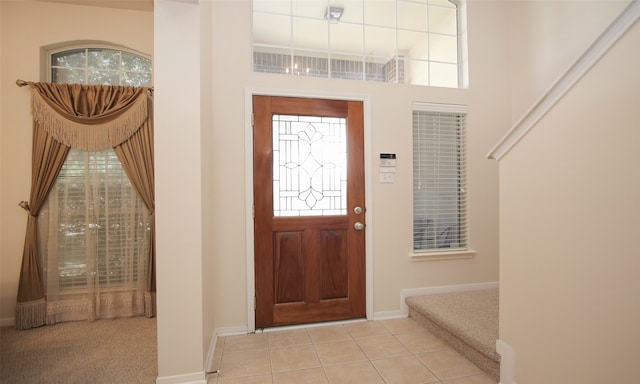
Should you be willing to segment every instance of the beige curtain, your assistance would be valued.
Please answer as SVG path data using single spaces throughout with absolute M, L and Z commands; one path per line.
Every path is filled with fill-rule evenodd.
M 30 203 L 24 202 L 19 203 L 28 213 L 26 234 L 18 290 L 15 323 L 16 329 L 26 329 L 43 325 L 46 320 L 46 310 L 45 293 L 40 262 L 38 239 L 38 222 L 37 217 L 62 167 L 69 151 L 69 147 L 62 144 L 54 139 L 45 131 L 38 128 L 34 121 L 32 155 L 32 184 L 30 196 Z
M 141 87 L 108 86 L 28 82 L 32 90 L 33 136 L 32 188 L 29 202 L 22 202 L 21 206 L 29 212 L 16 310 L 16 329 L 26 329 L 46 324 L 46 301 L 38 251 L 38 231 L 37 216 L 58 175 L 70 148 L 78 148 L 88 152 L 113 147 L 130 179 L 154 217 L 153 121 L 151 92 L 149 88 Z M 153 221 L 152 225 L 146 296 L 150 299 L 145 311 L 148 317 L 155 315 L 155 231 Z
M 152 103 L 149 103 L 149 117 L 145 122 L 129 139 L 114 147 L 114 150 L 134 187 L 143 200 L 147 208 L 151 213 L 151 237 L 149 247 L 149 263 L 147 271 L 147 280 L 145 304 L 145 312 L 146 316 L 151 317 L 155 315 L 155 309 L 154 305 L 156 288 L 155 283 L 155 233 L 154 162 L 153 139 L 153 120 Z

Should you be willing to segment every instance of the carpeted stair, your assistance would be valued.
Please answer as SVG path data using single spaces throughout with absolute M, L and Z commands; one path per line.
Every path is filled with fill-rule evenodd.
M 421 324 L 431 332 L 441 338 L 469 360 L 496 380 L 499 380 L 500 357 L 496 350 L 496 340 L 498 339 L 499 289 L 488 289 L 484 290 L 416 296 L 405 298 L 409 309 L 409 316 Z

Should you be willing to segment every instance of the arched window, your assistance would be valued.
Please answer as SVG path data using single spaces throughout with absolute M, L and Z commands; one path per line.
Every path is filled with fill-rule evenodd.
M 48 66 L 48 74 L 47 79 L 52 82 L 67 83 L 138 86 L 152 86 L 152 63 L 150 58 L 140 53 L 121 47 L 110 47 L 104 44 L 96 43 L 83 43 L 85 44 L 45 49 Z
M 88 151 L 72 148 L 40 215 L 39 222 L 48 310 L 48 323 L 69 320 L 82 320 L 90 318 L 144 315 L 144 296 L 150 240 L 151 214 L 132 185 L 113 148 L 94 151 Z M 50 82 L 101 85 L 152 86 L 151 61 L 147 56 L 125 48 L 97 42 L 65 44 L 43 48 L 43 77 Z

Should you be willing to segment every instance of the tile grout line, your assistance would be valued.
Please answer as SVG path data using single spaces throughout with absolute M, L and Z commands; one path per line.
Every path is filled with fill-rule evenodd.
M 397 334 L 392 334 L 392 335 L 396 341 L 401 344 L 404 348 L 406 348 L 413 358 L 419 362 L 433 377 L 437 379 L 437 382 L 433 382 L 432 384 L 442 384 L 441 378 L 437 376 L 430 368 L 425 365 L 423 361 L 420 360 L 416 354 L 397 338 Z
M 415 352 L 398 338 L 399 335 L 407 335 L 411 334 L 412 330 L 403 328 L 399 329 L 397 327 L 395 332 L 385 324 L 380 324 L 385 333 L 383 334 L 367 334 L 364 332 L 360 338 L 356 338 L 351 330 L 340 324 L 340 329 L 345 332 L 346 338 L 343 340 L 330 340 L 322 342 L 312 339 L 309 327 L 303 328 L 306 338 L 302 344 L 295 344 L 299 341 L 293 341 L 293 345 L 287 345 L 286 339 L 283 346 L 275 349 L 272 345 L 272 338 L 271 333 L 267 333 L 266 338 L 267 347 L 265 352 L 269 354 L 269 365 L 270 383 L 275 383 L 275 375 L 272 354 L 274 350 L 299 346 L 310 345 L 320 367 L 311 367 L 294 369 L 290 369 L 277 373 L 299 371 L 315 368 L 321 368 L 325 379 L 328 383 L 332 383 L 327 372 L 327 368 L 336 365 L 346 365 L 354 362 L 349 362 L 337 364 L 325 364 L 321 359 L 317 349 L 318 345 L 334 342 L 345 341 L 353 342 L 358 349 L 363 355 L 366 360 L 374 369 L 377 375 L 383 383 L 388 383 L 377 366 L 373 363 L 376 361 L 406 356 L 410 356 L 419 362 L 433 377 L 436 381 L 429 384 L 446 384 L 447 381 L 456 380 L 467 377 L 481 376 L 484 374 L 481 369 L 477 374 L 467 374 L 462 376 L 445 379 L 441 378 L 433 371 L 429 368 L 423 360 L 418 357 L 418 354 L 451 350 L 456 351 L 451 348 L 439 348 L 433 351 Z M 381 357 L 377 359 L 373 359 L 367 354 L 358 340 L 370 337 L 381 337 L 382 336 L 391 335 L 395 341 L 407 351 L 407 355 L 389 356 Z M 224 336 L 222 341 L 219 366 L 218 371 L 222 369 L 222 361 L 225 353 L 229 354 L 228 347 L 228 337 Z M 209 384 L 219 383 L 221 379 L 219 373 L 217 373 L 214 381 Z M 262 376 L 257 373 L 246 377 L 257 376 Z M 236 377 L 231 377 L 227 379 L 233 380 Z
M 412 357 L 420 363 L 433 377 L 437 379 L 437 382 L 429 383 L 432 384 L 442 384 L 442 380 L 418 358 L 415 352 L 414 352 L 400 340 L 398 339 L 397 335 L 402 334 L 399 332 L 395 334 L 383 324 L 384 327 L 390 332 L 394 339 L 408 351 Z
M 328 375 L 326 370 L 326 366 L 322 361 L 320 358 L 316 349 L 316 344 L 313 339 L 309 333 L 308 328 L 305 328 L 306 331 L 315 354 L 317 358 L 324 375 L 326 382 L 330 384 L 329 376 Z
M 274 375 L 273 362 L 271 353 L 272 349 L 271 344 L 271 333 L 267 333 L 266 335 L 267 339 L 267 351 L 269 358 L 269 367 L 271 382 L 273 384 L 274 379 Z
M 417 355 L 417 353 L 415 353 L 405 346 L 412 354 L 413 357 L 426 369 L 433 375 L 433 377 L 437 379 L 438 381 L 433 383 L 436 384 L 442 384 L 442 379 L 432 370 L 426 365 L 426 363 L 421 360 Z M 397 341 L 404 345 L 400 340 Z M 441 349 L 446 350 L 450 348 L 444 348 L 446 349 Z M 438 351 L 442 351 L 440 350 L 438 350 Z
M 350 334 L 350 335 L 355 343 L 361 351 L 369 363 L 371 365 L 378 375 L 383 382 L 386 383 L 386 381 L 383 376 L 376 367 L 373 363 L 369 356 L 366 353 L 353 335 Z M 382 324 L 381 324 L 385 330 L 391 334 L 389 330 Z M 375 336 L 370 336 L 373 337 Z

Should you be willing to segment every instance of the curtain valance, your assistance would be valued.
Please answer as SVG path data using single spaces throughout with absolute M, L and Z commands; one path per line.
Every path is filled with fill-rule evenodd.
M 148 316 L 155 316 L 155 225 L 153 221 L 155 208 L 154 185 L 153 120 L 153 103 L 150 93 L 150 88 L 138 87 L 26 82 L 32 90 L 33 137 L 32 160 L 32 182 L 29 202 L 19 204 L 28 212 L 27 224 L 16 306 L 16 329 L 26 329 L 41 326 L 47 322 L 47 302 L 39 252 L 38 225 L 39 213 L 61 170 L 70 148 L 76 148 L 86 151 L 98 151 L 112 146 L 132 184 L 152 214 L 151 233 L 147 270 L 148 278 L 145 294 L 145 311 Z
M 67 146 L 88 151 L 95 151 L 116 146 L 129 139 L 143 124 L 149 118 L 148 97 L 149 88 L 142 87 L 86 85 L 81 84 L 43 83 L 27 82 L 32 89 L 32 111 L 34 123 L 49 134 L 57 141 Z

